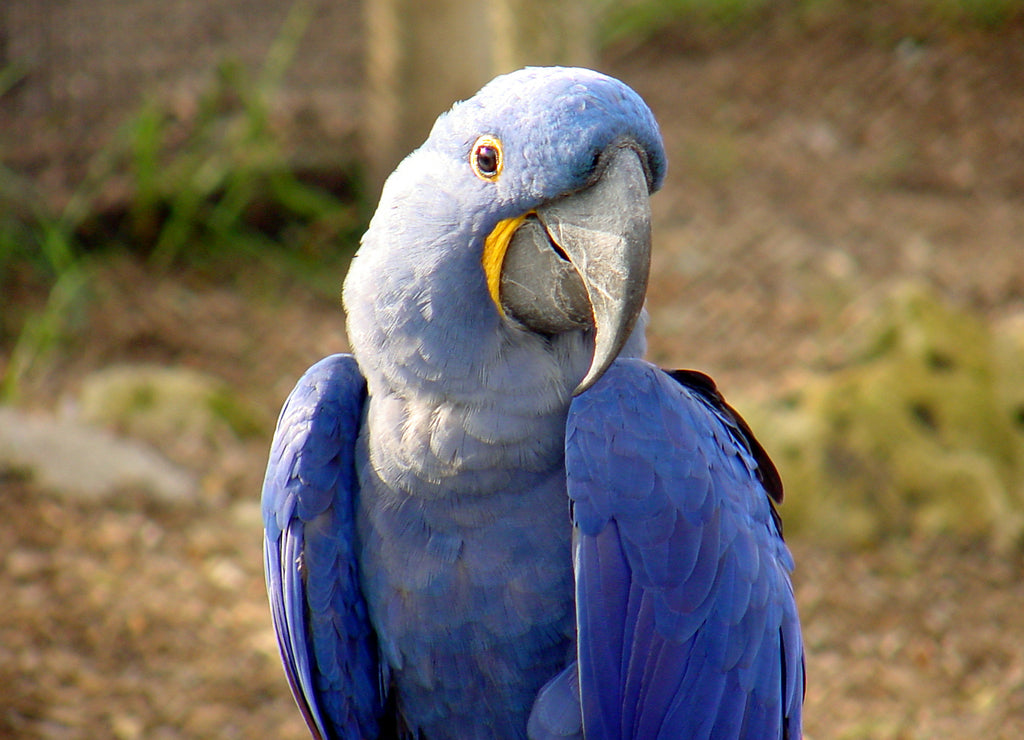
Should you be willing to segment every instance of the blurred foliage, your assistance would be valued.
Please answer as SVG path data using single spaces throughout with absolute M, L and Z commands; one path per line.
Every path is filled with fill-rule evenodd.
M 938 12 L 944 14 L 947 19 L 955 23 L 963 20 L 967 20 L 982 27 L 991 28 L 996 28 L 1024 14 L 1024 2 L 1020 0 L 936 0 L 938 7 Z
M 654 35 L 666 26 L 682 22 L 722 29 L 732 28 L 759 17 L 774 4 L 771 0 L 627 0 L 623 2 L 612 2 L 608 0 L 598 0 L 600 23 L 600 37 L 603 43 L 610 44 L 626 40 L 639 43 Z
M 0 339 L 13 341 L 11 353 L 0 377 L 0 399 L 10 399 L 16 395 L 19 382 L 36 362 L 50 351 L 64 332 L 67 321 L 79 311 L 89 279 L 89 261 L 80 252 L 74 233 L 76 222 L 75 209 L 80 199 L 75 198 L 59 213 L 51 212 L 45 199 L 26 178 L 0 166 L 0 292 L 4 297 L 0 320 Z M 37 307 L 32 300 L 21 301 L 25 294 L 38 292 L 48 295 L 43 304 Z
M 257 259 L 315 281 L 323 272 L 323 261 L 350 254 L 352 249 L 338 249 L 339 243 L 352 247 L 360 225 L 354 192 L 347 203 L 298 176 L 284 146 L 284 132 L 274 125 L 274 105 L 315 6 L 299 2 L 292 9 L 259 74 L 254 79 L 241 64 L 228 60 L 219 65 L 204 90 L 184 107 L 160 98 L 149 99 L 124 129 L 113 170 L 126 178 L 132 201 L 121 231 L 134 244 L 149 245 L 151 265 L 162 270 L 178 262 L 235 266 L 238 259 Z M 355 177 L 349 171 L 344 176 L 351 186 Z
M 622 2 L 594 0 L 600 17 L 600 38 L 605 45 L 623 42 L 628 46 L 638 46 L 669 27 L 685 25 L 692 32 L 711 34 L 755 29 L 770 16 L 780 17 L 786 26 L 796 28 L 821 28 L 841 16 L 854 28 L 859 26 L 864 38 L 886 43 L 894 43 L 905 37 L 925 37 L 938 30 L 962 32 L 967 26 L 993 30 L 1024 16 L 1024 0 L 896 0 L 884 3 L 866 3 L 861 0 L 626 0 Z
M 931 536 L 953 533 L 987 538 L 1000 547 L 1023 543 L 1024 528 L 1024 317 L 993 326 L 979 317 L 944 304 L 929 290 L 914 283 L 897 287 L 844 337 L 849 360 L 833 371 L 804 378 L 796 391 L 765 403 L 739 404 L 777 463 L 786 483 L 787 495 L 783 510 L 788 532 L 824 541 L 868 545 L 890 535 Z
M 205 445 L 216 444 L 218 437 L 228 436 L 241 439 L 260 438 L 272 422 L 239 400 L 226 384 L 213 377 L 190 368 L 172 368 L 157 366 L 116 365 L 94 372 L 82 380 L 78 398 L 79 414 L 83 420 L 112 429 L 126 436 L 147 440 L 157 444 L 172 439 L 200 440 Z
M 56 346 L 87 298 L 93 261 L 106 250 L 120 247 L 144 256 L 155 270 L 186 266 L 224 280 L 238 273 L 239 264 L 257 263 L 305 283 L 320 295 L 336 297 L 339 277 L 354 250 L 362 224 L 355 173 L 332 173 L 333 179 L 343 181 L 348 192 L 333 194 L 297 174 L 287 154 L 283 132 L 274 126 L 273 111 L 286 72 L 312 15 L 313 4 L 300 2 L 293 7 L 259 74 L 253 77 L 240 64 L 228 60 L 219 65 L 197 97 L 185 107 L 155 96 L 146 101 L 108 146 L 90 161 L 88 172 L 69 199 L 58 210 L 29 178 L 0 165 L 0 291 L 5 297 L 0 340 L 13 345 L 0 385 L 0 399 L 16 397 L 21 379 Z M 14 69 L 0 71 L 0 95 L 15 83 L 19 75 Z M 49 294 L 42 307 L 34 295 Z
M 150 262 L 160 270 L 182 261 L 220 265 L 244 258 L 264 260 L 311 277 L 319 272 L 313 263 L 337 253 L 338 242 L 352 242 L 359 223 L 356 204 L 343 204 L 337 197 L 301 180 L 294 172 L 283 149 L 280 135 L 269 125 L 269 94 L 263 84 L 252 85 L 238 64 L 222 64 L 209 90 L 200 97 L 194 117 L 183 125 L 161 102 L 149 101 L 125 132 L 132 157 L 126 162 L 133 197 L 123 230 L 134 243 L 151 245 Z

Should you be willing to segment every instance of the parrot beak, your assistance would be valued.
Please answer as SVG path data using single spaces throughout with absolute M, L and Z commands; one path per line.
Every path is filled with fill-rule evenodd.
M 523 220 L 510 239 L 501 270 L 500 305 L 505 312 L 532 330 L 553 334 L 585 327 L 594 329 L 595 349 L 588 371 L 573 393 L 578 395 L 592 386 L 610 366 L 629 337 L 644 304 L 650 266 L 651 226 L 648 179 L 639 155 L 632 147 L 616 145 L 602 153 L 595 182 L 585 189 L 541 206 Z

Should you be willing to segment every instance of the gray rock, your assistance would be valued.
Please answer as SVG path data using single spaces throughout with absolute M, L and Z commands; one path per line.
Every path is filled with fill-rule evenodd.
M 53 492 L 75 498 L 99 500 L 124 490 L 141 490 L 162 501 L 177 502 L 194 500 L 198 493 L 198 482 L 192 474 L 171 463 L 150 447 L 135 441 L 118 438 L 108 431 L 69 420 L 28 413 L 0 406 L 0 469 L 26 471 L 36 484 Z

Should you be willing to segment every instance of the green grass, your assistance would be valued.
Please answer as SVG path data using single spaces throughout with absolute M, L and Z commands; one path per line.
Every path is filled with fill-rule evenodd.
M 21 380 L 53 349 L 67 322 L 82 301 L 89 276 L 88 262 L 77 248 L 74 231 L 77 222 L 74 211 L 75 198 L 63 211 L 56 213 L 49 209 L 44 198 L 27 179 L 0 165 L 0 292 L 9 298 L 17 281 L 41 287 L 48 295 L 39 310 L 23 315 L 5 298 L 0 327 L 4 334 L 14 333 L 11 352 L 0 381 L 0 400 L 15 398 Z
M 756 31 L 771 15 L 781 19 L 790 28 L 821 29 L 840 20 L 847 26 L 862 24 L 865 38 L 877 37 L 889 43 L 905 37 L 926 38 L 938 31 L 958 33 L 973 28 L 996 30 L 1024 17 L 1024 0 L 902 0 L 866 2 L 862 0 L 628 0 L 620 2 L 593 0 L 599 20 L 599 37 L 604 45 L 625 44 L 628 48 L 642 44 L 669 28 L 685 28 L 698 37 L 721 35 L 745 30 Z M 886 28 L 880 35 L 879 22 Z
M 239 259 L 287 260 L 288 254 L 324 257 L 327 242 L 351 236 L 358 225 L 357 208 L 301 180 L 294 172 L 283 149 L 280 136 L 269 124 L 269 101 L 272 96 L 263 83 L 248 80 L 239 66 L 228 62 L 220 67 L 207 93 L 201 98 L 197 114 L 182 137 L 181 126 L 158 101 L 149 102 L 127 128 L 125 136 L 130 156 L 125 162 L 135 194 L 124 231 L 136 242 L 151 245 L 149 260 L 155 269 L 165 269 L 181 261 L 218 264 Z M 281 250 L 278 240 L 286 229 L 289 250 Z M 269 219 L 281 228 L 260 226 Z M 179 145 L 170 144 L 176 138 L 184 138 Z
M 1014 19 L 1024 15 L 1024 2 L 1020 0 L 933 0 L 939 13 L 944 15 L 950 22 L 957 23 L 965 20 L 979 27 L 991 29 L 997 29 Z
M 128 219 L 129 232 L 135 240 L 152 243 L 150 263 L 161 270 L 183 260 L 193 262 L 253 259 L 273 262 L 274 266 L 312 274 L 316 271 L 303 268 L 303 257 L 319 260 L 336 251 L 336 241 L 351 241 L 360 223 L 356 207 L 298 178 L 285 150 L 282 133 L 273 126 L 271 110 L 301 38 L 312 17 L 310 4 L 297 3 L 267 56 L 262 72 L 253 79 L 242 66 L 229 60 L 221 64 L 199 98 L 196 112 L 190 121 L 179 121 L 160 99 L 149 100 L 124 131 L 126 166 L 135 196 Z M 278 228 L 260 226 L 260 221 L 272 221 Z M 287 241 L 289 249 L 280 249 L 281 240 Z
M 759 16 L 773 4 L 772 0 L 628 0 L 624 2 L 611 2 L 606 0 L 599 2 L 601 22 L 599 35 L 603 43 L 612 44 L 628 39 L 640 41 L 650 38 L 669 25 L 685 22 L 718 30 L 734 28 Z
M 241 264 L 260 263 L 276 274 L 308 284 L 315 293 L 335 298 L 343 267 L 354 250 L 364 217 L 358 202 L 358 176 L 353 167 L 341 175 L 354 189 L 343 198 L 309 183 L 295 172 L 281 132 L 274 126 L 272 112 L 285 75 L 312 16 L 313 5 L 299 1 L 292 9 L 261 70 L 253 76 L 235 61 L 225 60 L 212 72 L 191 116 L 183 121 L 164 100 L 151 96 L 122 127 L 110 145 L 93 158 L 82 181 L 59 210 L 29 179 L 0 164 L 0 294 L 5 296 L 0 318 L 0 341 L 10 347 L 6 367 L 0 366 L 0 400 L 16 397 L 23 379 L 49 357 L 87 303 L 96 261 L 112 250 L 135 252 L 156 272 L 187 267 L 229 281 Z M 0 96 L 22 77 L 20 69 L 0 69 Z M 112 209 L 104 195 L 113 188 L 130 196 Z M 31 298 L 38 292 L 47 296 L 43 302 Z M 27 300 L 16 306 L 12 294 Z

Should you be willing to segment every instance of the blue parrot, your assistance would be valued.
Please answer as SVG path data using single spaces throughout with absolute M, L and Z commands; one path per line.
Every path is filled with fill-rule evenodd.
M 291 690 L 315 738 L 588 738 L 799 738 L 804 685 L 803 647 L 790 576 L 793 565 L 773 502 L 782 500 L 780 476 L 741 418 L 726 404 L 710 379 L 694 371 L 664 372 L 643 360 L 644 302 L 650 262 L 650 196 L 663 182 L 667 161 L 655 118 L 637 93 L 616 79 L 582 68 L 528 68 L 498 78 L 436 120 L 428 139 L 391 174 L 345 282 L 343 298 L 352 353 L 327 357 L 305 372 L 283 407 L 273 442 L 262 497 L 265 566 L 272 616 Z

